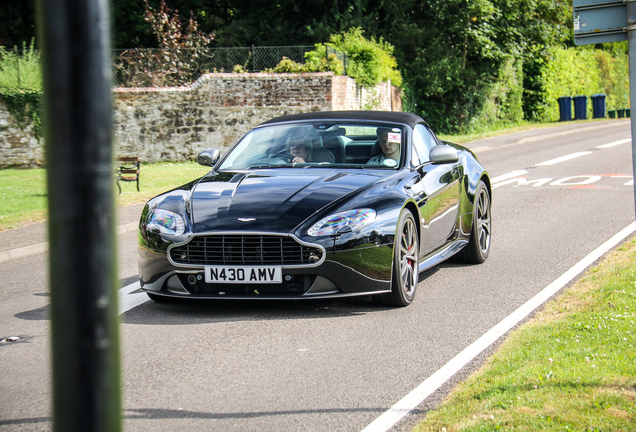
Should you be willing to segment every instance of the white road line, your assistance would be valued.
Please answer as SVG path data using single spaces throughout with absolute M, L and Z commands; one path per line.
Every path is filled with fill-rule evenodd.
M 632 140 L 631 136 L 630 138 L 613 142 L 595 147 L 595 149 L 611 148 L 612 147 L 630 142 L 632 141 Z
M 625 183 L 624 182 L 624 186 L 634 186 L 634 181 L 633 176 L 626 176 L 618 175 L 614 175 L 610 177 L 613 178 L 627 178 L 632 179 Z
M 495 184 L 495 183 L 507 180 L 528 173 L 528 171 L 524 170 L 517 170 L 506 174 L 498 176 L 498 177 L 491 178 L 491 184 Z
M 587 256 L 535 296 L 461 352 L 407 395 L 365 428 L 361 432 L 386 432 L 411 411 L 419 405 L 449 379 L 492 344 L 523 320 L 538 307 L 544 303 L 581 273 L 588 267 L 636 230 L 636 223 L 632 223 Z
M 120 315 L 144 303 L 150 299 L 145 292 L 133 293 L 140 288 L 140 284 L 138 281 L 129 285 L 118 290 L 119 306 L 119 313 Z
M 594 153 L 590 151 L 585 151 L 583 152 L 579 152 L 564 156 L 544 162 L 536 164 L 536 166 L 544 166 L 553 165 L 566 161 L 579 157 L 587 155 Z

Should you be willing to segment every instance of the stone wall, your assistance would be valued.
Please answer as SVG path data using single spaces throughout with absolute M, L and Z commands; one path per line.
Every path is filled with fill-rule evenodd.
M 43 165 L 44 155 L 44 151 L 42 143 L 36 138 L 31 125 L 21 128 L 15 118 L 10 114 L 2 103 L 0 103 L 0 168 L 15 166 L 24 167 L 35 167 Z
M 251 73 L 247 74 L 220 73 L 204 75 L 191 86 L 172 88 L 114 88 L 114 137 L 117 156 L 140 156 L 144 162 L 176 161 L 194 158 L 204 148 L 214 147 L 224 150 L 251 128 L 274 117 L 296 113 L 316 111 L 370 109 L 401 111 L 400 91 L 386 82 L 369 91 L 358 86 L 351 78 L 328 73 L 284 74 Z M 43 165 L 42 143 L 33 138 L 29 130 L 19 131 L 12 125 L 10 116 L 0 103 L 0 150 L 3 156 L 0 167 Z

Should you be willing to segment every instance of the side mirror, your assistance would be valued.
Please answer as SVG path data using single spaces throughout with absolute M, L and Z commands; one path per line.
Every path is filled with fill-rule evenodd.
M 436 145 L 431 149 L 430 154 L 430 162 L 434 164 L 443 164 L 454 163 L 459 160 L 458 151 L 454 147 L 447 145 Z
M 210 148 L 203 151 L 199 153 L 197 160 L 198 164 L 211 167 L 214 166 L 220 157 L 220 151 L 215 148 Z

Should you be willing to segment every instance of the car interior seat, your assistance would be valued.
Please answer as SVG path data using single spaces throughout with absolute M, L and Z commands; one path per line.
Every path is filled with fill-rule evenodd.
M 323 136 L 323 145 L 325 149 L 331 152 L 335 159 L 335 163 L 346 163 L 345 145 L 344 140 L 344 136 L 346 132 L 344 128 L 337 128 L 332 131 L 327 131 Z

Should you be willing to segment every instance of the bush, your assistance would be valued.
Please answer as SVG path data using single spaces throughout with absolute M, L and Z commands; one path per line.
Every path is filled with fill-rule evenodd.
M 34 134 L 39 139 L 41 135 L 41 114 L 40 110 L 42 99 L 42 78 L 40 58 L 39 52 L 34 49 L 34 42 L 28 47 L 24 44 L 20 54 L 17 49 L 10 51 L 0 45 L 0 100 L 9 112 L 16 119 L 18 127 L 23 128 L 32 125 Z
M 326 56 L 328 47 L 320 44 L 316 44 L 316 49 L 305 53 L 305 64 L 298 63 L 284 56 L 277 66 L 270 70 L 270 72 L 277 73 L 292 73 L 315 72 L 325 72 L 330 71 L 341 76 L 344 72 L 344 66 L 341 60 L 338 59 L 335 53 L 330 53 Z
M 475 108 L 476 115 L 469 120 L 465 130 L 460 128 L 461 133 L 478 133 L 490 130 L 494 128 L 500 128 L 517 125 L 523 120 L 523 74 L 521 63 L 510 58 L 500 66 L 496 80 L 483 86 L 479 100 L 479 106 Z
M 322 72 L 331 71 L 338 75 L 341 75 L 345 73 L 343 62 L 339 59 L 335 53 L 329 53 L 329 47 L 321 44 L 315 44 L 316 49 L 305 53 L 305 64 L 306 72 L 312 71 L 313 72 Z
M 552 47 L 548 51 L 545 65 L 542 70 L 541 79 L 544 95 L 542 103 L 537 106 L 537 111 L 534 116 L 537 120 L 546 121 L 557 121 L 559 117 L 558 98 L 564 96 L 571 96 L 605 94 L 608 109 L 629 108 L 629 71 L 627 54 L 618 50 L 612 52 L 593 49 Z
M 302 71 L 303 65 L 300 64 L 284 56 L 280 63 L 270 71 L 276 73 L 301 73 Z
M 329 46 L 341 51 L 348 56 L 347 67 L 347 75 L 351 77 L 359 84 L 367 88 L 371 88 L 380 83 L 390 81 L 394 85 L 400 87 L 402 83 L 402 77 L 397 67 L 397 62 L 393 54 L 394 47 L 381 38 L 377 41 L 372 37 L 369 41 L 364 37 L 362 28 L 352 28 L 348 32 L 330 36 Z
M 316 49 L 305 54 L 305 64 L 300 64 L 286 57 L 270 72 L 279 73 L 294 73 L 332 71 L 337 74 L 345 74 L 345 68 L 342 62 L 335 53 L 329 53 L 329 48 L 339 51 L 347 55 L 347 61 L 346 74 L 352 78 L 360 85 L 368 89 L 372 88 L 381 82 L 386 82 L 390 80 L 393 85 L 400 87 L 402 83 L 402 77 L 397 67 L 397 62 L 393 55 L 393 46 L 381 38 L 377 42 L 373 37 L 369 40 L 364 38 L 362 29 L 354 28 L 345 33 L 330 36 L 330 42 L 326 45 L 316 44 Z
M 42 90 L 42 77 L 39 51 L 35 50 L 34 45 L 34 40 L 28 48 L 24 43 L 20 54 L 16 48 L 12 51 L 7 50 L 4 46 L 0 46 L 0 88 L 18 88 L 34 90 Z

